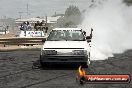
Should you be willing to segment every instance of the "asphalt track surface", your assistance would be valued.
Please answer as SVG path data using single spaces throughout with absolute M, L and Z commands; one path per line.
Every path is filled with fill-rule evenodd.
M 24 50 L 4 51 L 0 51 L 0 88 L 132 88 L 132 82 L 131 82 L 127 84 L 87 84 L 81 85 L 76 82 L 76 77 L 78 66 L 62 65 L 57 65 L 49 66 L 43 69 L 39 67 L 38 61 L 40 53 L 40 51 L 39 49 L 35 49 L 33 50 Z M 90 66 L 88 67 L 90 68 L 85 68 L 87 74 L 128 74 L 132 75 L 132 50 L 130 50 L 125 52 L 122 54 L 115 54 L 115 56 L 103 61 L 92 61 Z M 38 66 L 38 68 L 33 68 L 34 64 L 36 66 Z

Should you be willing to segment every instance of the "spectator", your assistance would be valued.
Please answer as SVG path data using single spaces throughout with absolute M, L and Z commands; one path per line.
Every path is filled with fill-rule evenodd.
M 46 25 L 44 20 L 42 20 L 41 24 L 40 22 L 41 30 L 42 32 L 43 30 L 43 28 L 44 30 Z
M 27 30 L 32 30 L 31 24 L 27 21 Z
M 45 33 L 47 33 L 48 27 L 47 29 L 46 24 L 44 20 L 43 19 L 40 25 L 41 25 L 41 30 L 42 32 L 44 28 L 45 29 Z
M 38 20 L 37 23 L 36 22 L 34 28 L 37 32 L 40 28 L 40 22 Z
M 27 26 L 26 22 L 23 22 L 20 27 L 20 30 L 26 31 L 27 27 Z

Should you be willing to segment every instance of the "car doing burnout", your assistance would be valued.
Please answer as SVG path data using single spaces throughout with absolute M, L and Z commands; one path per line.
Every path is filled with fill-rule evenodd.
M 90 43 L 92 36 L 92 29 L 91 32 L 90 36 L 86 36 L 86 32 L 82 31 L 82 29 L 76 28 L 56 28 L 52 30 L 46 40 L 45 40 L 41 50 L 40 61 L 40 62 L 42 66 L 50 64 L 70 64 L 68 63 L 73 64 L 79 64 L 87 66 L 90 64 L 90 45 L 89 41 Z

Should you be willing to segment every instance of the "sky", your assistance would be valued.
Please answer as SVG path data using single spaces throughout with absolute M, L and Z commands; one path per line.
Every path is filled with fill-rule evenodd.
M 84 10 L 84 9 L 88 8 L 89 4 L 89 1 L 92 1 L 90 0 L 0 0 L 0 16 L 1 18 L 4 17 L 19 18 L 20 16 L 20 12 L 21 14 L 22 17 L 24 17 L 22 18 L 27 17 L 27 8 L 26 10 L 27 6 L 27 2 L 28 4 L 30 16 L 29 14 L 28 17 L 34 17 L 39 16 L 43 17 L 47 15 L 48 16 L 50 16 L 54 14 L 55 12 L 61 14 L 59 13 L 64 13 L 66 9 L 69 5 L 74 5 L 78 6 L 80 10 Z

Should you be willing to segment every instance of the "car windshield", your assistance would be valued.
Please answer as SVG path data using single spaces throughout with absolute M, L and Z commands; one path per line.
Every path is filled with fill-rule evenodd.
M 85 39 L 84 35 L 82 34 L 81 30 L 52 30 L 54 31 L 50 32 L 49 37 L 48 35 L 47 41 L 84 41 Z

